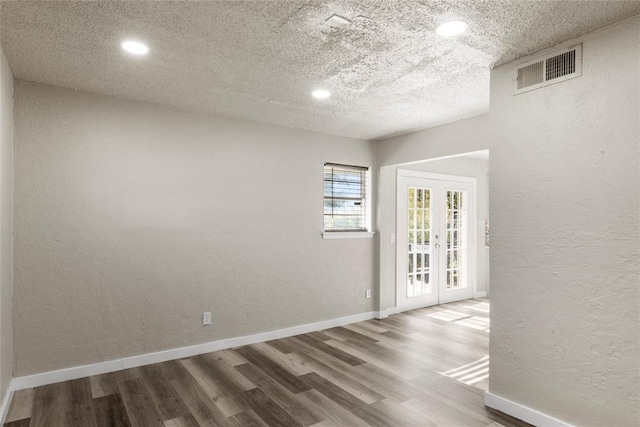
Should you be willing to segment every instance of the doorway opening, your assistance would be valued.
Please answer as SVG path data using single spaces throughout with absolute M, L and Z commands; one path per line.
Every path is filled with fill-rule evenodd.
M 479 152 L 409 164 L 395 167 L 395 211 L 396 217 L 394 234 L 395 246 L 395 313 L 429 306 L 474 298 L 486 297 L 488 293 L 489 258 L 488 248 L 488 151 Z

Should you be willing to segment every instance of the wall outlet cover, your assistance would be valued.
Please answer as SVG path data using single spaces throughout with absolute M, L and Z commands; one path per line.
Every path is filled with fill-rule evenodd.
M 211 325 L 211 312 L 203 312 L 203 326 L 210 325 Z

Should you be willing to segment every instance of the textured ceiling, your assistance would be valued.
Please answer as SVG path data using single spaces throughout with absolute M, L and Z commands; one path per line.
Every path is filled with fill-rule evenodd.
M 16 78 L 219 114 L 361 138 L 374 138 L 418 129 L 486 112 L 489 106 L 489 70 L 492 65 L 503 63 L 639 13 L 640 1 L 408 1 L 297 1 L 123 2 L 107 1 L 67 2 L 3 1 L 1 12 L 2 46 Z M 470 24 L 466 35 L 453 39 L 441 38 L 434 31 L 439 23 L 461 18 Z M 125 37 L 146 41 L 152 52 L 145 58 L 135 58 L 123 54 L 118 46 Z M 324 21 L 334 13 L 353 21 L 347 27 L 334 27 Z M 327 88 L 334 93 L 330 99 L 319 101 L 309 97 L 314 88 Z

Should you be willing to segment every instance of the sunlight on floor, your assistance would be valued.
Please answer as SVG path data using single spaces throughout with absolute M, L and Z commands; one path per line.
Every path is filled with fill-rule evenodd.
M 452 322 L 455 324 L 490 333 L 490 320 L 486 317 L 477 316 L 449 309 L 442 309 L 426 315 L 427 316 L 441 321 Z M 478 303 L 464 306 L 463 308 L 476 311 L 485 314 L 490 314 L 490 304 L 487 302 Z
M 485 355 L 484 357 L 471 363 L 459 367 L 445 372 L 441 372 L 440 374 L 450 377 L 465 384 L 477 387 L 485 390 L 487 389 L 489 373 L 489 356 Z

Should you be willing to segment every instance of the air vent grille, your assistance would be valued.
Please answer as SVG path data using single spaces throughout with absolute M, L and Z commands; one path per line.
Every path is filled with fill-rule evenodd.
M 514 90 L 514 94 L 518 94 L 573 78 L 578 77 L 582 75 L 582 45 L 580 44 L 542 59 L 533 60 L 521 65 L 517 68 L 516 83 Z
M 575 57 L 576 51 L 572 50 L 556 56 L 555 56 L 546 60 L 545 67 L 545 80 L 547 81 L 575 73 Z
M 526 88 L 527 87 L 538 84 L 543 82 L 543 73 L 544 61 L 541 61 L 518 69 L 517 81 L 517 85 L 518 89 Z

